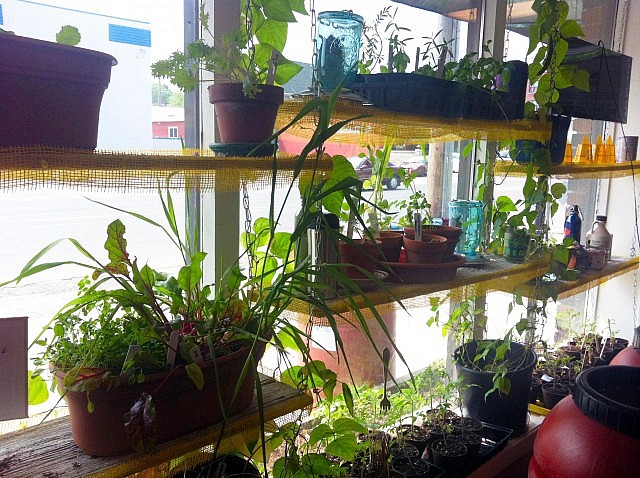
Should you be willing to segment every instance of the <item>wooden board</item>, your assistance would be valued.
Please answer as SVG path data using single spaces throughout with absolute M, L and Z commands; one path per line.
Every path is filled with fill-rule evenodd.
M 261 419 L 255 397 L 250 406 L 245 410 L 230 418 L 226 426 L 218 424 L 193 432 L 178 439 L 159 445 L 152 454 L 142 455 L 134 453 L 112 457 L 94 457 L 86 455 L 73 443 L 68 417 L 57 419 L 26 429 L 0 436 L 0 477 L 29 478 L 44 476 L 65 478 L 84 477 L 125 477 L 165 463 L 208 445 L 216 443 L 222 432 L 226 439 L 240 433 L 259 429 Z M 310 396 L 272 379 L 262 376 L 262 389 L 264 404 L 264 421 L 267 422 L 309 406 L 313 402 Z M 155 473 L 147 476 L 165 476 Z

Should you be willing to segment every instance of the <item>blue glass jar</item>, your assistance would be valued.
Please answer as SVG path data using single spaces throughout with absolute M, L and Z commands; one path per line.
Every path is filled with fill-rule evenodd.
M 328 93 L 333 91 L 346 78 L 344 86 L 348 87 L 353 80 L 356 70 L 359 57 L 361 36 L 364 24 L 363 17 L 350 11 L 326 11 L 318 14 L 317 25 L 317 44 L 318 54 L 315 65 L 319 82 L 323 91 Z
M 477 250 L 481 241 L 483 217 L 483 204 L 481 201 L 459 200 L 454 200 L 449 202 L 449 225 L 459 227 L 463 230 L 459 241 L 454 252 L 470 257 L 477 255 Z

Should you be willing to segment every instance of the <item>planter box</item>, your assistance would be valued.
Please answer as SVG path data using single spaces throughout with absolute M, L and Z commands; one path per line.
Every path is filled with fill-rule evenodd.
M 0 147 L 41 145 L 85 149 L 95 149 L 97 142 L 99 113 L 103 94 L 110 81 L 111 67 L 118 62 L 110 55 L 90 50 L 8 34 L 0 34 L 0 102 L 3 106 L 2 120 L 0 124 Z
M 248 407 L 254 396 L 256 367 L 251 368 L 243 382 L 237 383 L 249 354 L 249 348 L 244 348 L 236 352 L 218 358 L 215 367 L 210 363 L 203 367 L 204 390 L 198 390 L 183 368 L 147 376 L 142 384 L 128 385 L 127 380 L 114 386 L 101 385 L 98 389 L 87 392 L 67 391 L 64 396 L 69 408 L 72 436 L 75 443 L 89 455 L 106 456 L 124 454 L 132 451 L 124 425 L 124 416 L 143 393 L 151 394 L 155 403 L 156 419 L 156 442 L 159 443 L 173 439 L 192 431 L 214 424 Z M 63 388 L 64 374 L 57 371 L 56 378 L 59 387 Z M 89 398 L 93 404 L 95 410 L 90 414 L 87 408 Z M 256 364 L 264 351 L 263 347 L 254 357 Z M 240 387 L 237 396 L 233 397 L 234 387 Z
M 365 97 L 374 106 L 392 111 L 430 116 L 438 116 L 450 118 L 485 119 L 493 120 L 523 119 L 528 67 L 526 63 L 519 61 L 513 61 L 504 65 L 511 71 L 510 92 L 490 91 L 458 82 L 412 73 L 402 73 L 357 75 L 350 91 Z

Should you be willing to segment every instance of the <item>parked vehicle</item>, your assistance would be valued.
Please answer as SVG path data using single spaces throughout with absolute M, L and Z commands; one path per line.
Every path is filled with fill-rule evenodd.
M 354 157 L 349 159 L 355 170 L 359 179 L 363 181 L 370 179 L 372 175 L 372 162 L 366 157 L 363 158 L 359 157 Z M 399 173 L 398 173 L 401 168 L 395 164 L 389 163 L 388 168 L 393 171 L 393 175 L 383 178 L 382 183 L 389 190 L 395 190 L 401 185 L 401 179 Z
M 428 165 L 427 158 L 422 155 L 417 155 L 408 158 L 402 162 L 402 166 L 408 174 L 415 174 L 419 177 L 423 177 L 427 175 Z

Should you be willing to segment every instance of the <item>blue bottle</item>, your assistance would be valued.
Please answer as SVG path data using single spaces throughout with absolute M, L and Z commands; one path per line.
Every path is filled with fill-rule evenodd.
M 582 222 L 581 213 L 578 205 L 573 205 L 570 210 L 570 211 L 565 220 L 564 227 L 564 238 L 572 237 L 577 243 L 580 243 L 581 235 L 581 228 Z

